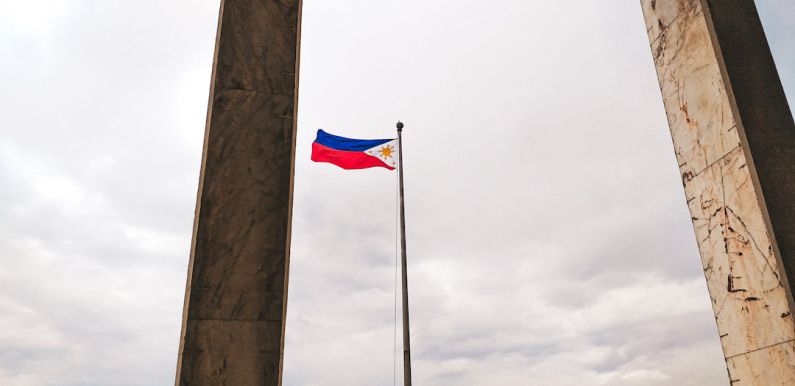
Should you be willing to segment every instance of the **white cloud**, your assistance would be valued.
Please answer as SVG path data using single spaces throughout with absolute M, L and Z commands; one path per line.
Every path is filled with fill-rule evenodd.
M 379 170 L 348 172 L 309 162 L 309 146 L 317 127 L 353 137 L 391 136 L 396 119 L 405 120 L 408 241 L 415 383 L 426 385 L 714 385 L 726 383 L 726 373 L 638 5 L 622 3 L 570 2 L 379 1 L 322 2 L 306 0 L 304 10 L 295 207 L 285 369 L 286 386 L 390 384 L 393 372 L 395 245 L 395 174 Z M 0 58 L 0 128 L 0 380 L 2 385 L 148 385 L 173 383 L 218 1 L 0 1 L 0 41 L 8 53 Z M 778 17 L 767 31 L 786 86 L 795 75 L 785 67 L 790 27 L 782 1 L 759 3 L 765 21 Z

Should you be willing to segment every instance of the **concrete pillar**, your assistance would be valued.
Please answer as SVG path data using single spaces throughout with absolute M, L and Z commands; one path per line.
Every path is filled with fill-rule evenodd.
M 191 252 L 186 290 L 176 381 L 177 385 L 239 386 L 252 385 L 280 386 L 284 340 L 293 182 L 301 0 L 223 0 L 221 4 Z
M 650 42 L 687 201 L 691 214 L 731 384 L 736 385 L 795 385 L 795 330 L 791 284 L 795 280 L 795 127 L 753 0 L 641 0 Z

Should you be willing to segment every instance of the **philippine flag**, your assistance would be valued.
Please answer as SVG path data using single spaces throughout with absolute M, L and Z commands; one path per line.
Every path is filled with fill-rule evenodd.
M 320 129 L 315 140 L 312 145 L 312 154 L 311 159 L 316 162 L 327 162 L 338 166 L 344 169 L 361 169 L 375 167 L 383 167 L 393 171 L 397 163 L 397 154 L 398 139 L 390 139 L 362 140 L 342 137 L 330 134 Z

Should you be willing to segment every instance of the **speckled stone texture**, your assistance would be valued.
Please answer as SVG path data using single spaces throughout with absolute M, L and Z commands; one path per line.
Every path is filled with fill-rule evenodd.
M 641 0 L 644 16 L 688 205 L 690 210 L 731 383 L 735 385 L 795 385 L 795 328 L 791 287 L 795 256 L 795 127 L 753 0 Z
M 189 267 L 176 380 L 177 385 L 237 386 L 254 385 L 280 385 L 284 339 L 293 181 L 301 0 L 223 0 L 221 6 L 192 245 Z

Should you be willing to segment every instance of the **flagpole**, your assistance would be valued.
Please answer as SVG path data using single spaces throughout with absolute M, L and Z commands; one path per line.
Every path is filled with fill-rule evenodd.
M 411 370 L 410 347 L 409 320 L 408 300 L 407 277 L 406 247 L 405 226 L 404 196 L 403 175 L 402 136 L 403 123 L 398 121 L 396 126 L 398 135 L 398 153 L 399 163 L 398 167 L 399 179 L 400 228 L 401 242 L 402 289 L 402 311 L 403 339 L 404 382 L 404 386 L 411 386 Z

